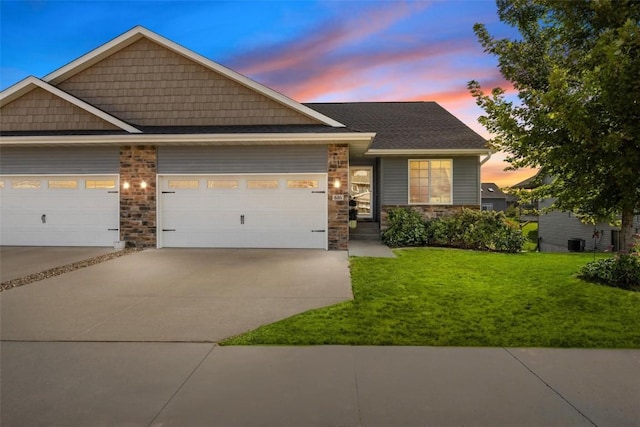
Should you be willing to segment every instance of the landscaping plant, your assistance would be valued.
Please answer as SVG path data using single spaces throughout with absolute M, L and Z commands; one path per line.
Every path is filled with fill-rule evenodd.
M 636 243 L 628 254 L 623 253 L 611 258 L 597 260 L 589 263 L 582 268 L 580 273 L 580 277 L 587 280 L 607 285 L 640 292 L 640 243 L 638 243 L 638 237 L 636 237 Z
M 426 226 L 419 212 L 409 208 L 403 208 L 400 207 L 391 209 L 388 213 L 388 221 L 387 219 L 388 228 L 382 234 L 382 239 L 385 244 L 392 247 L 399 247 L 422 246 L 426 243 L 427 234 L 426 233 Z

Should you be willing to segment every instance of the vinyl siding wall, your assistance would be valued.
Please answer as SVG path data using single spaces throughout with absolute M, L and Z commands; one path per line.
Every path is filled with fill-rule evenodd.
M 327 173 L 327 147 L 322 145 L 312 146 L 273 146 L 207 147 L 203 146 L 181 147 L 158 147 L 158 174 L 172 174 L 227 173 L 231 174 L 240 173 Z
M 409 158 L 390 157 L 381 158 L 379 172 L 381 176 L 382 186 L 380 193 L 381 205 L 401 205 L 408 204 L 408 162 Z M 453 205 L 480 205 L 479 198 L 479 160 L 477 156 L 469 156 L 465 157 L 445 157 L 453 159 Z M 436 157 L 423 157 L 428 160 Z
M 119 174 L 119 147 L 88 147 L 84 148 L 70 147 L 3 147 L 0 151 L 0 174 L 19 174 L 23 175 L 36 174 Z
M 594 226 L 589 224 L 584 224 L 572 213 L 554 210 L 539 216 L 539 229 L 538 234 L 541 239 L 540 244 L 540 248 L 542 252 L 568 252 L 568 239 L 579 238 L 585 240 L 585 251 L 591 251 L 596 250 L 601 251 L 606 250 L 613 244 L 612 239 L 612 230 L 619 230 L 619 227 L 613 227 L 606 223 L 599 223 Z M 547 208 L 552 204 L 553 200 L 547 199 L 540 202 L 540 209 Z M 634 216 L 634 225 L 636 232 L 640 231 L 640 216 Z M 593 237 L 594 229 L 601 233 L 602 238 L 596 243 Z

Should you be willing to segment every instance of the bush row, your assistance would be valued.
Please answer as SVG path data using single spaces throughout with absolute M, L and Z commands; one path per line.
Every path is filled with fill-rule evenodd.
M 468 249 L 487 250 L 502 252 L 519 252 L 523 249 L 526 239 L 517 225 L 506 218 L 502 212 L 485 211 L 466 209 L 450 217 L 434 219 L 426 222 L 422 219 L 420 213 L 409 208 L 394 208 L 388 212 L 388 228 L 383 232 L 382 237 L 384 243 L 393 247 L 420 246 L 443 246 Z

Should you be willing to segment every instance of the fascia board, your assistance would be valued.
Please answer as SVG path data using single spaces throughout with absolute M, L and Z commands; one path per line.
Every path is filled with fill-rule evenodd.
M 485 155 L 495 152 L 490 149 L 369 149 L 365 154 L 368 156 L 390 156 L 433 155 Z
M 87 68 L 99 61 L 133 43 L 143 37 L 147 38 L 181 55 L 245 86 L 277 102 L 295 110 L 304 115 L 333 127 L 346 127 L 345 125 L 310 108 L 305 106 L 282 94 L 256 82 L 195 52 L 188 49 L 141 26 L 137 26 L 132 29 L 44 77 L 44 81 L 55 83 L 63 80 L 74 74 Z
M 244 145 L 312 144 L 323 145 L 335 143 L 371 143 L 376 133 L 337 133 L 333 134 L 321 133 L 295 133 L 293 134 L 188 134 L 184 135 L 172 134 L 143 134 L 101 135 L 20 136 L 5 136 L 0 139 L 0 146 L 20 145 L 24 146 L 29 145 L 127 145 L 131 144 L 144 145 L 170 145 L 191 144 L 214 145 Z
M 117 118 L 85 102 L 80 99 L 49 84 L 35 77 L 30 76 L 5 90 L 0 95 L 0 107 L 1 107 L 19 98 L 37 87 L 46 91 L 57 97 L 62 99 L 103 120 L 112 124 L 117 127 L 130 133 L 141 133 L 140 130 Z

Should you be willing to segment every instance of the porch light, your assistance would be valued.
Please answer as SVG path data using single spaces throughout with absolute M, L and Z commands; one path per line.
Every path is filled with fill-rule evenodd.
M 143 180 L 140 185 L 141 189 L 145 189 L 147 188 L 147 184 L 146 181 Z
M 335 179 L 333 184 L 334 188 L 339 189 L 341 187 L 341 183 L 340 179 L 337 178 Z
M 127 181 L 126 180 L 123 184 L 123 189 L 127 190 L 128 189 L 130 188 L 130 183 Z

